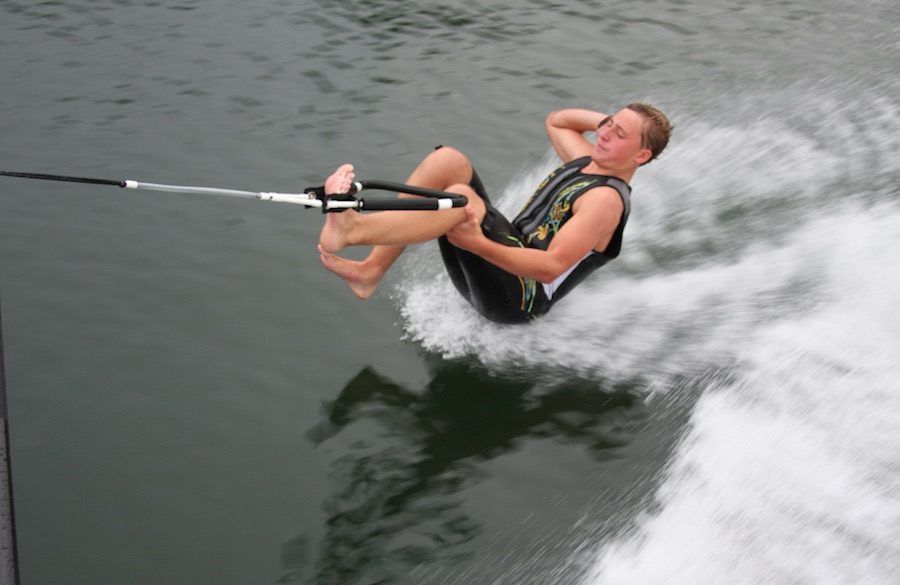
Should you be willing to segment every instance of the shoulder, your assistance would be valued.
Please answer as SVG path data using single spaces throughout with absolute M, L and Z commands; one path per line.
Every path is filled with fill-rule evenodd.
M 622 196 L 616 188 L 604 185 L 590 189 L 581 195 L 575 202 L 572 209 L 574 213 L 585 212 L 593 214 L 598 213 L 608 217 L 611 214 L 615 214 L 616 218 L 621 215 L 625 208 Z

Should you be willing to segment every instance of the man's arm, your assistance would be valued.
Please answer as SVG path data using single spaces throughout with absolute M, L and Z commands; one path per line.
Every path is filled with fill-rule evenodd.
M 470 213 L 466 221 L 447 234 L 450 242 L 479 256 L 510 273 L 547 283 L 551 282 L 594 249 L 608 244 L 618 224 L 624 209 L 620 196 L 611 187 L 599 187 L 586 193 L 576 201 L 572 216 L 554 237 L 547 250 L 515 247 L 501 244 L 487 238 L 482 231 L 478 220 Z
M 545 122 L 546 131 L 555 150 L 565 163 L 590 154 L 595 144 L 588 141 L 584 134 L 590 131 L 596 131 L 599 123 L 608 116 L 602 113 L 584 109 L 563 109 L 549 114 Z

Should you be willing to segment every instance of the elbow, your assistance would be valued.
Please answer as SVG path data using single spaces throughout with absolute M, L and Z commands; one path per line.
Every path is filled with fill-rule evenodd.
M 543 257 L 543 261 L 535 263 L 532 278 L 544 284 L 549 284 L 555 281 L 575 268 L 581 260 L 589 254 L 589 252 L 579 258 L 573 258 L 567 254 L 565 255 L 559 253 L 559 250 L 549 250 Z
M 534 276 L 535 280 L 543 284 L 549 284 L 553 282 L 563 274 L 567 267 L 563 267 L 552 264 L 537 270 Z
M 545 128 L 549 129 L 557 126 L 557 119 L 559 116 L 561 111 L 553 111 L 548 114 L 545 120 Z

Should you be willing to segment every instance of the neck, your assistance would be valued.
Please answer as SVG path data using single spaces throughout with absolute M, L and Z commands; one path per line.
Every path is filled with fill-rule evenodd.
M 582 168 L 582 172 L 589 174 L 606 175 L 618 178 L 629 184 L 636 171 L 636 167 L 616 168 L 599 164 L 592 159 L 589 164 Z

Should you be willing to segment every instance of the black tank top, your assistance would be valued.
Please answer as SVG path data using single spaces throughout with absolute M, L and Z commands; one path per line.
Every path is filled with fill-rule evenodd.
M 607 247 L 601 252 L 592 251 L 559 279 L 548 298 L 552 303 L 563 297 L 589 274 L 618 256 L 621 250 L 624 229 L 630 212 L 630 200 L 631 188 L 626 182 L 616 177 L 583 173 L 582 169 L 590 163 L 590 157 L 586 156 L 572 161 L 554 170 L 538 187 L 512 222 L 521 234 L 527 247 L 546 250 L 557 232 L 573 215 L 572 207 L 577 199 L 589 190 L 603 186 L 613 187 L 622 199 L 624 209 L 616 229 Z

